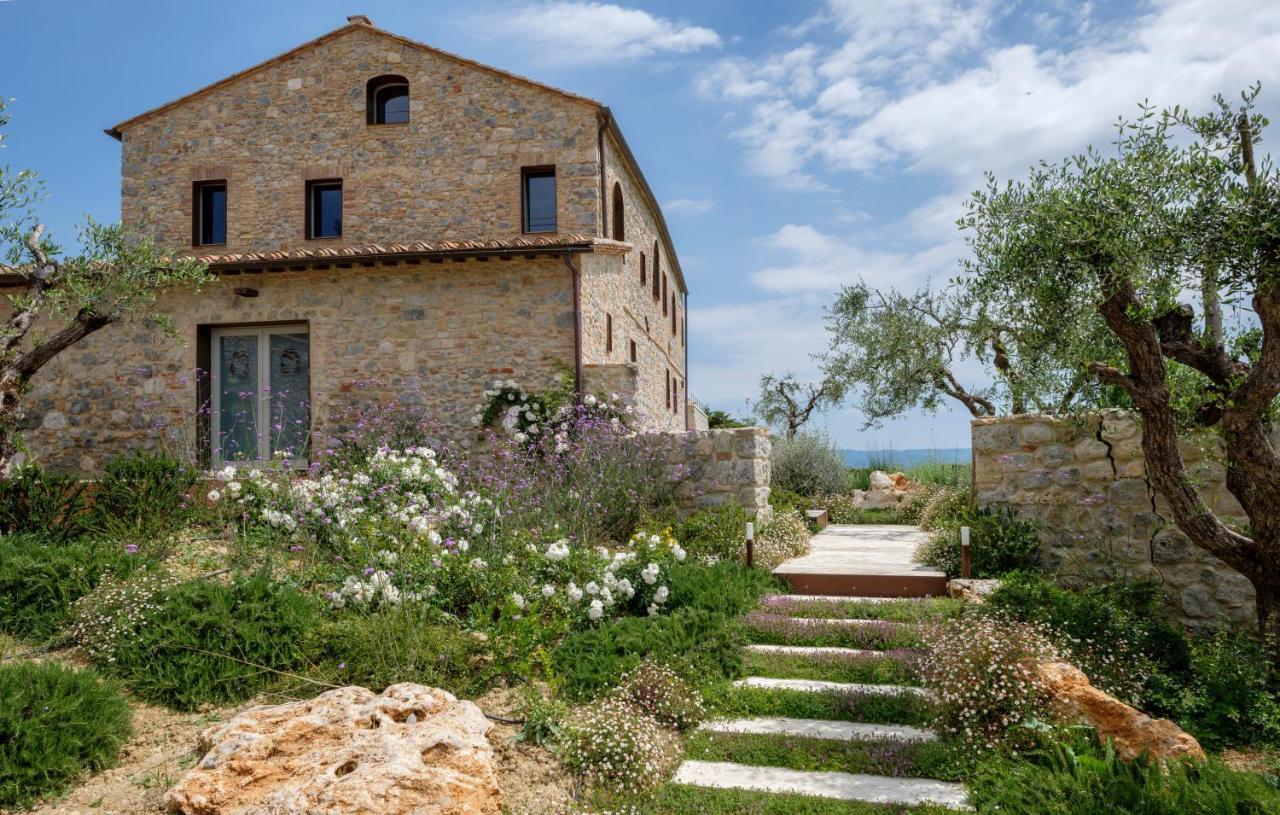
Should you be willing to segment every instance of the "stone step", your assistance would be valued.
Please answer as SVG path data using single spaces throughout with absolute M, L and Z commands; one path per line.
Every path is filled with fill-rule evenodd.
M 916 778 L 900 778 L 839 772 L 819 772 L 744 765 L 728 762 L 688 761 L 681 763 L 672 783 L 724 789 L 737 789 L 818 796 L 840 800 L 882 804 L 912 805 L 930 803 L 956 809 L 970 809 L 963 784 Z
M 744 650 L 760 653 L 787 656 L 829 657 L 868 658 L 882 657 L 886 655 L 885 651 L 869 649 L 859 649 L 843 647 L 781 645 L 763 644 L 747 644 Z
M 878 596 L 854 596 L 815 594 L 775 594 L 763 596 L 762 601 L 766 607 L 770 601 L 786 600 L 804 602 L 829 602 L 840 603 L 855 602 L 876 603 L 891 602 L 902 598 Z
M 845 683 L 807 679 L 785 679 L 753 676 L 737 680 L 733 683 L 733 687 L 744 687 L 817 693 L 827 692 L 895 695 L 916 695 L 925 697 L 929 696 L 928 690 L 917 687 L 881 684 Z
M 784 717 L 753 717 L 740 719 L 711 721 L 700 725 L 700 730 L 717 733 L 789 736 L 842 741 L 933 741 L 938 737 L 933 732 L 905 725 L 868 724 L 838 721 L 803 719 Z
M 892 599 L 947 596 L 947 578 L 945 573 L 927 574 L 862 574 L 856 573 L 842 574 L 823 571 L 784 571 L 775 570 L 775 574 L 785 579 L 796 592 L 809 592 L 832 596 L 874 596 Z

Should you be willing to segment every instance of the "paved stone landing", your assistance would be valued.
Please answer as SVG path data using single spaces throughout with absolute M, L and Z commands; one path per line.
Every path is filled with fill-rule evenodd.
M 900 597 L 946 595 L 946 574 L 921 564 L 914 560 L 915 549 L 926 537 L 920 527 L 899 525 L 837 525 L 830 526 L 811 539 L 811 552 L 807 555 L 784 561 L 773 572 L 786 579 L 796 591 L 824 595 Z
M 724 762 L 686 761 L 679 769 L 674 779 L 675 783 L 718 788 L 731 788 L 812 795 L 843 800 L 890 804 L 917 804 L 932 803 L 959 809 L 968 809 L 967 799 L 962 784 L 925 779 L 887 777 L 839 772 L 812 772 L 773 767 L 750 766 Z
M 885 655 L 883 651 L 842 647 L 824 646 L 802 646 L 759 644 L 750 644 L 744 647 L 749 652 L 787 656 L 860 658 L 872 658 Z

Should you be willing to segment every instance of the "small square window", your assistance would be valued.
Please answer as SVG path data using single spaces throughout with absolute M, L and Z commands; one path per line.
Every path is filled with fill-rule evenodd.
M 555 232 L 557 228 L 556 217 L 556 177 L 554 168 L 527 168 L 522 172 L 523 200 L 523 232 L 528 233 L 538 233 Z
M 193 244 L 198 246 L 215 245 L 222 245 L 226 244 L 227 224 L 227 186 L 225 181 L 213 181 L 209 182 L 198 182 L 195 186 L 193 216 Z
M 335 238 L 342 236 L 343 189 L 341 180 L 309 181 L 307 192 L 307 239 Z

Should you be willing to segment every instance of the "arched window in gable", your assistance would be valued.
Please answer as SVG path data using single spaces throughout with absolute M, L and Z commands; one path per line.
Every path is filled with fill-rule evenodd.
M 622 189 L 619 182 L 615 182 L 613 187 L 612 202 L 612 236 L 614 240 L 623 241 L 625 234 L 625 228 L 624 205 Z
M 384 75 L 369 80 L 367 84 L 367 123 L 371 125 L 405 123 L 410 121 L 410 100 L 408 80 L 404 76 L 394 75 Z

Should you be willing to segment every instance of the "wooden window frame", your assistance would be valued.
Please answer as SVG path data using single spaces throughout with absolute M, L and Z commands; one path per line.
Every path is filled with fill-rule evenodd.
M 305 232 L 306 240 L 340 240 L 344 235 L 346 205 L 345 186 L 342 178 L 328 178 L 308 180 L 305 185 Z M 315 205 L 315 197 L 317 189 L 336 185 L 342 194 L 343 217 L 340 221 L 338 235 L 317 236 L 314 229 Z
M 555 165 L 536 165 L 538 166 L 521 167 L 520 180 L 521 217 L 522 234 L 556 234 L 558 230 L 558 208 L 559 194 L 558 174 Z M 528 181 L 530 177 L 544 177 L 549 175 L 554 181 L 555 195 L 554 214 L 555 222 L 550 230 L 530 230 L 529 211 Z
M 219 186 L 223 188 L 224 197 L 224 220 L 229 220 L 229 185 L 226 179 L 207 179 L 193 182 L 192 191 L 192 247 L 219 246 L 226 246 L 229 233 L 229 222 L 225 225 L 224 240 L 219 243 L 212 242 L 206 243 L 202 241 L 203 193 L 206 188 Z

